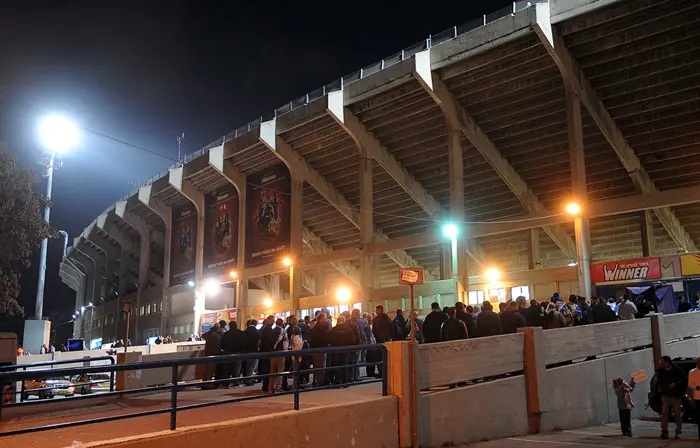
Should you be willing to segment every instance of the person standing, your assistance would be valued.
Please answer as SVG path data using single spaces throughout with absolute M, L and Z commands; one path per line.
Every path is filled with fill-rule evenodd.
M 448 319 L 442 324 L 441 333 L 441 339 L 443 342 L 463 339 L 467 339 L 468 336 L 467 331 L 467 327 L 465 323 L 456 317 L 456 308 L 448 308 Z
M 479 315 L 476 323 L 477 327 L 477 337 L 485 337 L 499 335 L 502 333 L 502 327 L 500 317 L 498 314 L 493 311 L 493 305 L 488 300 L 482 303 L 482 309 Z
M 682 399 L 686 392 L 687 385 L 688 381 L 685 372 L 673 364 L 672 359 L 668 356 L 663 356 L 660 361 L 661 366 L 656 372 L 656 385 L 657 391 L 661 396 L 662 402 L 661 425 L 661 439 L 669 439 L 668 431 L 669 411 L 673 408 L 676 425 L 675 438 L 679 439 L 682 432 Z
M 310 333 L 310 346 L 312 349 L 323 348 L 327 348 L 330 343 L 330 333 L 331 329 L 327 317 L 325 313 L 319 313 L 316 317 L 316 322 Z M 313 369 L 322 369 L 326 367 L 326 354 L 324 353 L 313 354 L 312 359 Z M 320 387 L 325 385 L 325 379 L 326 375 L 325 371 L 313 371 L 313 386 Z
M 256 320 L 252 319 L 247 322 L 247 327 L 244 332 L 246 336 L 246 348 L 245 352 L 249 354 L 258 352 L 260 348 L 261 338 L 260 332 L 257 328 L 257 324 Z M 249 378 L 245 380 L 245 384 L 249 386 L 253 385 L 253 376 L 257 370 L 259 361 L 258 359 L 249 359 L 245 361 L 245 369 L 244 376 Z
M 431 311 L 425 318 L 423 324 L 423 338 L 425 343 L 441 342 L 441 329 L 442 325 L 449 317 L 442 311 L 438 302 L 433 302 L 431 305 Z
M 691 370 L 688 377 L 688 387 L 691 391 L 692 395 L 694 408 L 695 418 L 698 424 L 698 437 L 700 440 L 700 356 L 696 360 L 696 368 Z
M 345 322 L 345 316 L 341 315 L 338 318 L 335 326 L 331 329 L 330 336 L 330 343 L 331 347 L 342 347 L 355 345 L 355 335 L 352 328 Z M 333 361 L 332 366 L 341 368 L 335 369 L 335 384 L 346 385 L 348 382 L 348 370 L 347 366 L 349 362 L 351 353 L 349 352 L 342 352 L 332 354 Z
M 613 389 L 617 399 L 617 404 L 622 434 L 623 436 L 632 437 L 631 412 L 634 407 L 634 403 L 632 400 L 631 393 L 634 389 L 635 385 L 633 378 L 628 385 L 622 378 L 613 379 Z
M 398 341 L 402 341 L 406 339 L 407 334 L 407 330 L 406 321 L 403 310 L 399 308 L 396 311 L 396 315 L 392 322 L 392 339 Z
M 282 375 L 278 375 L 284 371 L 285 357 L 280 353 L 281 356 L 270 359 L 270 373 L 275 376 L 271 376 L 270 393 L 277 393 L 282 391 L 283 389 Z M 282 318 L 278 318 L 273 329 L 273 333 L 275 337 L 275 341 L 272 352 L 283 352 L 288 350 L 288 342 L 287 333 L 284 327 L 284 321 Z
M 215 323 L 204 335 L 205 343 L 204 352 L 204 356 L 219 356 L 221 353 L 221 337 L 219 324 Z M 203 376 L 202 381 L 210 381 L 215 374 L 217 379 L 221 378 L 221 365 L 219 364 L 215 365 L 210 363 L 203 366 Z M 202 387 L 202 389 L 213 389 L 215 386 L 207 384 Z
M 372 330 L 376 340 L 376 343 L 384 343 L 392 341 L 392 324 L 390 318 L 384 313 L 384 309 L 382 305 L 375 306 L 376 316 L 373 321 L 373 326 Z M 383 368 L 381 364 L 377 364 L 378 377 L 382 377 Z
M 476 333 L 476 326 L 472 315 L 466 311 L 464 303 L 460 302 L 456 302 L 455 307 L 455 317 L 464 323 L 467 330 L 467 337 L 475 337 Z
M 368 344 L 372 345 L 376 344 L 376 339 L 373 333 L 373 322 L 374 316 L 370 314 L 366 314 L 366 324 L 365 329 L 366 333 L 366 337 Z M 366 350 L 366 363 L 373 363 L 381 361 L 381 353 L 377 350 Z M 367 365 L 366 368 L 366 377 L 376 377 L 375 373 L 376 367 L 375 365 Z
M 236 321 L 231 321 L 229 324 L 229 330 L 221 337 L 221 349 L 223 354 L 232 355 L 242 354 L 246 352 L 247 342 L 246 334 L 242 331 L 238 329 Z M 223 376 L 226 378 L 233 378 L 232 386 L 236 387 L 240 384 L 237 378 L 239 378 L 241 373 L 241 366 L 242 362 L 234 356 L 233 361 L 222 366 L 223 372 Z
M 277 336 L 274 331 L 273 327 L 274 323 L 274 316 L 268 315 L 264 323 L 261 332 L 260 353 L 266 353 L 274 351 L 275 345 L 277 340 Z M 266 375 L 271 373 L 271 358 L 264 358 L 259 360 L 259 375 Z M 262 381 L 262 392 L 269 392 L 270 376 L 265 376 Z
M 544 321 L 544 308 L 534 299 L 530 301 L 530 306 L 526 311 L 525 315 L 527 326 L 534 327 L 543 327 Z
M 518 310 L 518 304 L 515 302 L 511 302 L 508 306 L 501 316 L 500 316 L 503 334 L 508 334 L 517 333 L 517 329 L 523 327 L 527 325 L 526 321 L 522 314 Z
M 636 305 L 631 301 L 628 294 L 623 294 L 622 299 L 619 305 L 618 310 L 618 314 L 621 320 L 633 320 L 638 312 Z

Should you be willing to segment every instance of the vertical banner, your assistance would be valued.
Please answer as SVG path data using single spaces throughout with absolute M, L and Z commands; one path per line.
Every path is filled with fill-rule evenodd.
M 683 276 L 695 276 L 700 275 L 700 254 L 684 254 L 680 256 L 681 271 Z
M 250 267 L 262 265 L 281 258 L 289 249 L 291 235 L 290 231 L 291 211 L 290 205 L 291 185 L 291 178 L 286 165 L 280 164 L 248 177 L 246 193 L 246 255 L 245 266 Z
M 172 230 L 170 272 L 170 285 L 173 286 L 183 283 L 194 276 L 196 251 L 197 213 L 193 204 L 188 204 L 178 207 L 173 207 L 172 212 Z
M 219 275 L 228 269 L 237 267 L 238 233 L 239 198 L 236 190 L 231 184 L 205 196 L 205 211 L 204 260 L 204 270 L 207 275 Z

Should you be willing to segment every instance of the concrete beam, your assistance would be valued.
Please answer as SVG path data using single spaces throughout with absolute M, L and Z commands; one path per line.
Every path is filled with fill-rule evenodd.
M 536 23 L 532 25 L 542 43 L 559 69 L 565 81 L 578 96 L 627 171 L 635 186 L 639 192 L 646 194 L 654 193 L 658 191 L 651 178 L 639 159 L 599 97 L 592 85 L 560 37 L 554 35 L 551 23 L 549 4 L 545 3 L 535 4 L 537 14 Z M 674 213 L 669 207 L 661 207 L 653 210 L 666 230 L 680 248 L 687 252 L 696 252 L 697 248 L 694 242 Z
M 333 251 L 331 247 L 326 244 L 323 240 L 307 228 L 304 228 L 303 233 L 303 240 L 308 246 L 314 254 L 319 254 L 332 253 Z M 347 261 L 342 260 L 330 263 L 332 267 L 355 285 L 360 286 L 360 274 L 357 268 L 351 263 Z
M 260 130 L 260 141 L 264 144 L 287 165 L 291 172 L 295 172 L 315 189 L 333 206 L 354 225 L 359 229 L 360 225 L 359 212 L 343 195 L 302 157 L 277 135 L 275 120 L 261 123 Z M 421 267 L 418 263 L 403 250 L 386 253 L 393 261 L 401 267 Z M 380 229 L 375 229 L 375 240 L 380 241 L 390 240 Z
M 534 193 L 483 131 L 476 122 L 456 100 L 446 86 L 437 76 L 433 76 L 432 83 L 434 91 L 434 95 L 446 118 L 454 128 L 460 129 L 465 136 L 474 146 L 520 201 L 528 213 L 547 213 L 546 208 L 539 201 Z M 576 253 L 574 242 L 563 227 L 554 225 L 545 227 L 544 230 L 568 258 L 574 258 Z

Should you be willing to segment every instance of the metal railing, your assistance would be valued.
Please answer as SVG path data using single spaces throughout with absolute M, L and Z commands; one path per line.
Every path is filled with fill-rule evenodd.
M 80 358 L 69 360 L 61 360 L 45 361 L 28 364 L 18 364 L 14 365 L 0 366 L 0 377 L 3 373 L 15 371 L 22 369 L 22 371 L 31 373 L 36 372 L 46 372 L 46 370 L 26 370 L 29 369 L 35 369 L 38 367 L 47 367 L 52 366 L 85 363 L 89 364 L 95 361 L 109 361 L 111 365 L 115 365 L 115 359 L 111 356 L 100 356 L 88 358 Z M 34 388 L 27 391 L 25 387 L 26 385 L 24 379 L 21 383 L 20 402 L 24 402 L 25 394 L 27 398 L 30 393 L 34 393 L 52 391 L 59 389 L 58 387 L 52 387 Z M 115 382 L 114 371 L 112 371 L 110 377 L 110 392 L 114 392 L 114 384 Z M 48 376 L 62 376 L 57 373 L 63 372 L 62 369 L 51 369 L 52 375 Z M 91 381 L 80 383 L 80 387 L 89 384 L 98 384 L 105 381 Z M 43 378 L 47 376 L 37 375 L 29 379 Z M 0 385 L 0 391 L 4 390 L 3 385 Z M 1 399 L 0 400 L 0 407 L 2 406 Z
M 235 355 L 224 355 L 156 361 L 71 368 L 0 373 L 0 391 L 3 391 L 3 397 L 0 401 L 0 423 L 2 420 L 3 410 L 47 403 L 40 400 L 20 402 L 5 404 L 5 386 L 16 382 L 51 376 L 65 376 L 111 372 L 111 373 L 139 370 L 172 368 L 171 382 L 166 385 L 145 387 L 120 391 L 107 392 L 99 394 L 100 398 L 171 390 L 171 402 L 170 407 L 160 409 L 95 418 L 0 432 L 0 437 L 30 433 L 161 414 L 170 414 L 170 429 L 175 430 L 177 426 L 177 412 L 206 407 L 268 398 L 278 396 L 293 395 L 294 410 L 300 410 L 300 397 L 302 393 L 321 390 L 342 388 L 371 383 L 382 383 L 382 396 L 388 395 L 388 382 L 387 375 L 388 359 L 387 350 L 383 343 L 367 345 L 322 348 L 277 352 L 264 352 Z M 272 379 L 279 377 L 293 377 L 292 390 L 258 395 L 232 398 L 182 406 L 178 406 L 178 391 L 202 386 L 206 387 L 262 379 Z M 269 360 L 276 358 L 292 358 L 292 370 L 244 377 L 208 380 L 192 383 L 179 384 L 179 369 L 183 367 L 212 364 L 223 365 L 250 360 Z M 358 368 L 369 366 L 380 366 L 382 378 L 352 382 L 336 383 L 324 386 L 300 387 L 301 378 L 305 375 L 345 369 Z M 362 351 L 377 351 L 381 353 L 381 361 L 338 365 L 316 368 L 304 369 L 300 368 L 300 358 L 318 355 L 328 355 L 350 353 L 358 353 Z M 55 403 L 64 403 L 77 400 L 89 400 L 95 396 L 73 396 Z

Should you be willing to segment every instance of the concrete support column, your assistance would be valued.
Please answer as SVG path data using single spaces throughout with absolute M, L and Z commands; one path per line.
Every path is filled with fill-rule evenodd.
M 172 209 L 168 208 L 168 219 L 165 225 L 164 252 L 163 281 L 162 287 L 163 289 L 162 299 L 163 303 L 163 309 L 161 313 L 161 317 L 160 330 L 161 334 L 166 334 L 168 319 L 172 309 L 172 298 L 169 292 L 170 284 L 170 266 L 172 243 L 172 233 L 171 210 Z M 137 333 L 135 337 L 139 338 L 140 337 Z M 140 310 L 140 307 L 137 311 L 137 314 Z
M 315 272 L 314 276 L 316 289 L 315 294 L 319 296 L 326 294 L 325 277 L 325 265 L 320 265 L 315 268 Z
M 412 434 L 417 433 L 418 440 L 420 440 L 420 426 L 418 422 L 418 402 L 415 398 L 420 399 L 416 377 L 411 372 L 412 367 L 411 358 L 411 350 L 414 350 L 413 356 L 417 355 L 417 344 L 413 345 L 409 342 L 390 342 L 385 344 L 388 352 L 389 363 L 388 376 L 388 394 L 397 397 L 399 407 L 398 414 L 399 446 L 403 448 L 412 447 Z
M 127 283 L 128 269 L 128 265 L 130 261 L 129 253 L 125 250 L 121 248 L 120 255 L 119 282 L 117 290 L 119 297 L 126 295 L 127 288 L 128 282 Z
M 529 230 L 528 262 L 528 269 L 531 270 L 537 269 L 542 267 L 541 263 L 540 244 L 540 228 L 534 228 Z
M 303 273 L 301 269 L 294 266 L 302 256 L 303 212 L 303 180 L 297 176 L 297 173 L 292 173 L 291 208 L 291 219 L 290 246 L 289 255 L 294 264 L 290 267 L 290 283 L 289 287 L 291 304 L 291 310 L 292 314 L 297 314 L 299 309 L 299 299 L 302 293 L 302 283 Z
M 150 237 L 149 233 L 145 232 L 140 235 L 139 265 L 138 282 L 135 307 L 136 313 L 135 312 L 134 333 L 137 339 L 139 338 L 140 332 L 139 326 L 140 322 L 140 309 L 143 290 L 148 287 L 148 275 L 150 264 L 150 256 L 151 252 L 150 247 Z M 118 313 L 120 316 L 121 312 L 121 308 L 120 306 Z M 163 313 L 166 312 L 164 308 Z
M 549 399 L 547 395 L 548 387 L 546 383 L 546 365 L 543 351 L 541 349 L 541 342 L 543 338 L 543 329 L 535 327 L 518 328 L 518 332 L 524 334 L 523 359 L 526 394 L 526 404 L 528 419 L 528 433 L 533 434 L 541 432 L 541 415 L 549 410 Z
M 360 240 L 363 247 L 374 242 L 373 211 L 373 160 L 361 151 L 359 159 L 360 214 Z M 377 285 L 375 281 L 378 269 L 377 255 L 365 255 L 363 254 L 360 261 L 360 283 L 362 310 L 366 312 L 370 312 L 369 306 L 370 302 L 371 292 Z
M 655 253 L 655 239 L 653 227 L 653 210 L 645 210 L 640 213 L 640 221 L 642 245 L 643 257 L 652 257 Z
M 590 233 L 588 217 L 586 174 L 585 158 L 581 112 L 581 103 L 577 92 L 572 89 L 569 83 L 565 80 L 566 94 L 566 108 L 568 131 L 568 137 L 573 198 L 581 207 L 581 212 L 575 219 L 575 235 L 577 254 L 577 265 L 579 281 L 579 292 L 589 300 L 592 295 L 592 288 L 590 272 L 591 255 L 590 250 Z
M 664 314 L 655 314 L 650 316 L 652 339 L 652 344 L 653 358 L 655 363 L 659 361 L 666 353 L 665 347 L 667 338 L 666 336 Z
M 461 141 L 462 137 L 461 130 L 453 127 L 451 121 L 447 119 L 447 141 L 449 161 L 450 203 L 450 217 L 461 233 L 451 243 L 451 267 L 455 300 L 467 303 L 466 293 L 468 284 L 466 235 L 464 233 L 465 212 L 464 203 L 464 177 L 463 154 Z

